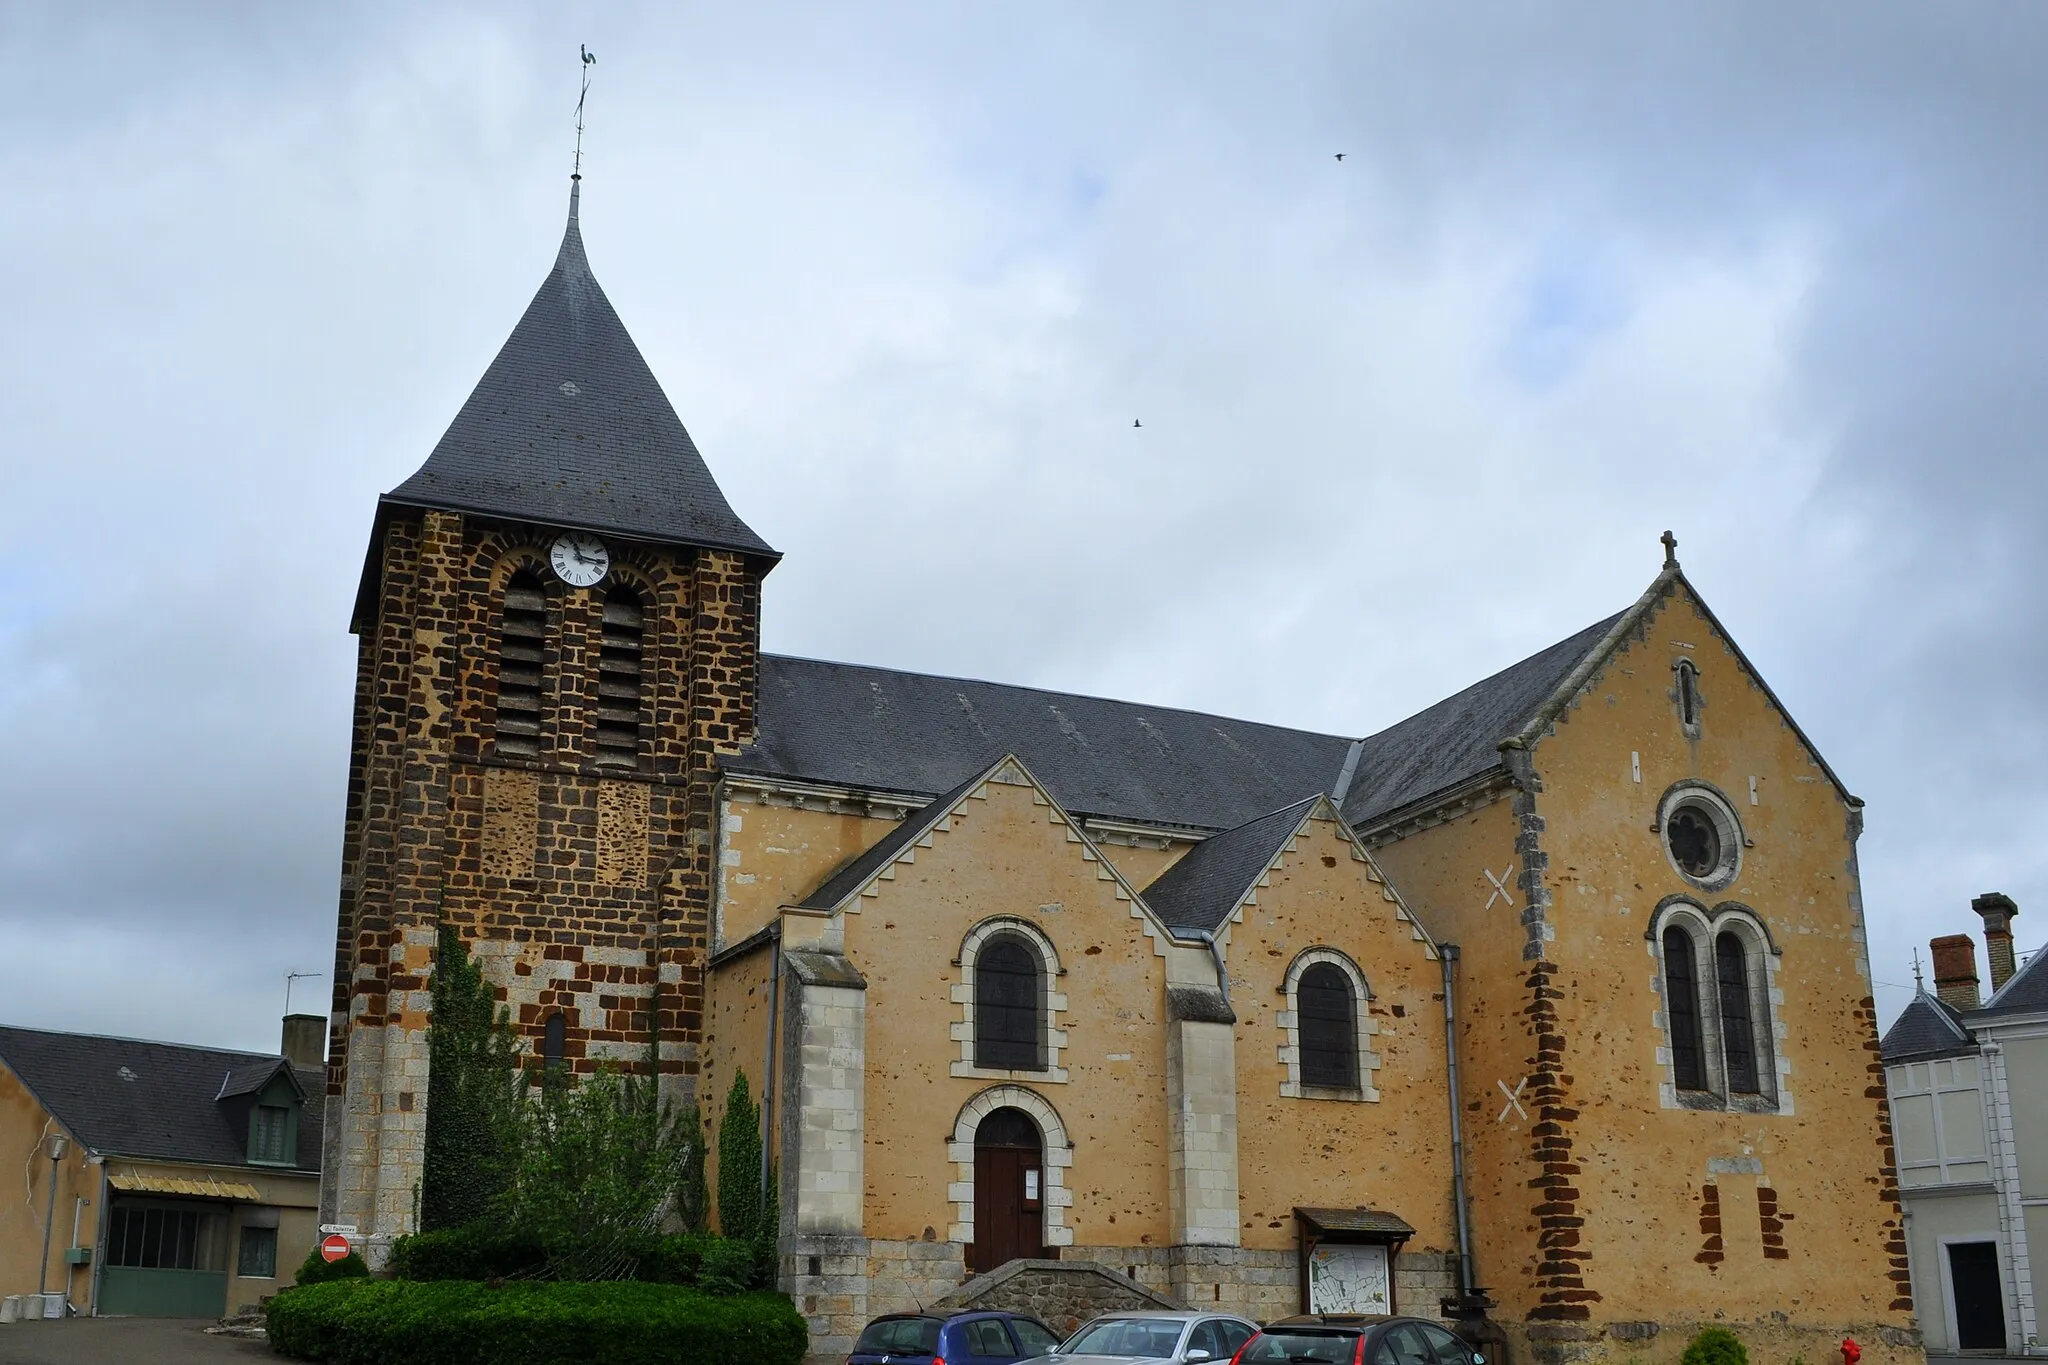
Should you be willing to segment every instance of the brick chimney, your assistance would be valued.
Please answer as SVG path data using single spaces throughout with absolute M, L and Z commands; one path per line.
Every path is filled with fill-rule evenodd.
M 1937 997 L 1959 1011 L 1979 1008 L 1979 979 L 1977 971 L 1974 940 L 1969 935 L 1948 935 L 1932 939 L 1930 943 Z
M 295 1067 L 306 1069 L 319 1069 L 325 1066 L 328 1022 L 324 1015 L 292 1014 L 283 1017 L 281 1052 Z
M 2006 894 L 1993 892 L 1977 896 L 1972 900 L 1972 907 L 1983 921 L 1992 992 L 1999 990 L 2014 973 L 2016 966 L 2010 921 L 2017 912 L 2016 903 Z

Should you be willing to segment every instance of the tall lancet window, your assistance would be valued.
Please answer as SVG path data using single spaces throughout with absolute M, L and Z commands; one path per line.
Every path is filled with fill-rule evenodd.
M 643 637 L 644 619 L 640 595 L 632 588 L 621 584 L 606 597 L 602 610 L 602 633 L 599 663 L 597 726 L 597 757 L 600 762 L 630 766 L 638 764 L 642 708 Z
M 1665 977 L 1665 1004 L 1669 1030 L 1674 1082 L 1679 1090 L 1702 1091 L 1706 1088 L 1700 1007 L 1694 940 L 1685 929 L 1672 925 L 1663 934 Z
M 536 574 L 523 568 L 512 575 L 504 592 L 498 663 L 498 689 L 494 744 L 498 754 L 519 757 L 538 757 L 539 747 L 548 608 L 546 592 Z
M 1723 1045 L 1730 1093 L 1757 1094 L 1760 1088 L 1757 1063 L 1756 1032 L 1753 1020 L 1745 944 L 1735 933 L 1725 931 L 1717 935 L 1715 948 Z

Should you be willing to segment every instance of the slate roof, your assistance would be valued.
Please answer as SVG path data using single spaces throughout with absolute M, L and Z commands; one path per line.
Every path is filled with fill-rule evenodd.
M 1075 814 L 1216 832 L 1235 829 L 1339 785 L 1354 739 L 1159 706 L 862 665 L 763 654 L 757 742 L 725 763 L 727 771 L 918 796 L 947 790 L 1003 750 L 1021 758 L 1061 805 Z M 1355 826 L 1502 766 L 1497 744 L 1516 733 L 1606 635 L 1619 616 L 1608 618 L 1363 741 L 1342 813 Z
M 1886 1063 L 1970 1050 L 1976 1046 L 1959 1013 L 1933 995 L 1923 992 L 1915 997 L 1884 1035 L 1881 1044 L 1881 1056 Z
M 1344 816 L 1358 826 L 1501 765 L 1498 742 L 1517 734 L 1571 672 L 1592 653 L 1624 613 L 1617 613 L 1364 740 L 1356 774 L 1344 801 Z
M 947 791 L 1004 751 L 1016 754 L 1069 812 L 1203 830 L 1230 829 L 1332 785 L 1350 746 L 1350 739 L 1176 709 L 860 665 L 764 655 L 761 664 L 758 742 L 725 763 L 727 771 L 793 778 L 856 789 L 923 795 Z
M 1971 1019 L 1986 1016 L 1998 1017 L 2025 1013 L 2048 1012 L 2048 968 L 2043 965 L 2048 959 L 2048 947 L 2033 953 L 2015 972 L 2011 978 L 1985 1002 L 1984 1006 L 1965 1017 Z
M 580 235 L 577 186 L 572 187 L 568 224 L 555 263 L 515 328 L 423 466 L 384 498 L 386 502 L 491 514 L 684 545 L 726 549 L 773 558 L 777 554 L 733 512 L 658 382 L 590 271 Z
M 1217 930 L 1294 836 L 1321 796 L 1312 797 L 1202 841 L 1141 892 L 1145 901 L 1168 926 L 1176 930 Z
M 837 870 L 799 903 L 802 908 L 830 910 L 860 889 L 877 873 L 923 837 L 959 802 L 984 781 L 993 769 L 992 765 L 977 770 L 972 776 L 918 811 L 912 813 L 875 844 Z
M 90 1148 L 103 1154 L 229 1166 L 245 1166 L 246 1123 L 233 1122 L 228 1107 L 216 1102 L 228 1078 L 254 1067 L 284 1065 L 282 1057 L 138 1040 L 0 1026 L 0 1059 L 73 1136 Z M 296 1169 L 317 1174 L 320 1164 L 323 1104 L 312 1102 L 300 1108 Z M 304 1094 L 319 1096 L 325 1081 L 318 1070 L 300 1070 L 296 1077 Z

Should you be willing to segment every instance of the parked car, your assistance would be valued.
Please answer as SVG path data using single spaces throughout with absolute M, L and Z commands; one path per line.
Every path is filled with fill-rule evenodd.
M 1240 1350 L 1230 1365 L 1485 1365 L 1486 1357 L 1438 1323 L 1413 1317 L 1369 1315 L 1303 1315 L 1281 1319 L 1267 1325 Z
M 1029 1365 L 1197 1365 L 1204 1361 L 1226 1362 L 1259 1331 L 1255 1323 L 1227 1314 L 1163 1311 L 1134 1311 L 1099 1316 L 1079 1329 L 1054 1351 Z
M 973 1312 L 956 1314 L 893 1314 L 876 1318 L 865 1327 L 848 1359 L 848 1365 L 1001 1365 L 1047 1354 L 1058 1345 L 1058 1337 L 1040 1321 L 1027 1315 L 1004 1312 Z

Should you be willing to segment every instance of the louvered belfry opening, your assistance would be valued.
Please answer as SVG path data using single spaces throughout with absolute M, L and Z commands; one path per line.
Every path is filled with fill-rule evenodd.
M 539 748 L 548 605 L 545 589 L 534 572 L 523 569 L 512 574 L 504 593 L 499 655 L 497 708 L 494 739 L 497 754 L 531 758 L 539 756 Z
M 644 640 L 644 615 L 640 597 L 632 588 L 621 585 L 608 594 L 603 604 L 597 711 L 597 749 L 599 762 L 635 767 L 639 760 Z
M 1358 1084 L 1357 1036 L 1352 987 L 1343 970 L 1327 962 L 1313 965 L 1304 972 L 1297 987 L 1301 1080 L 1304 1085 L 1331 1088 L 1355 1088 Z

